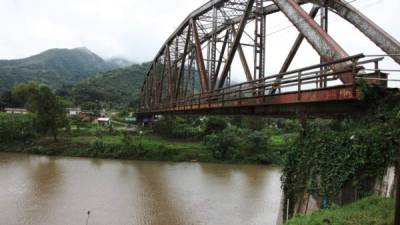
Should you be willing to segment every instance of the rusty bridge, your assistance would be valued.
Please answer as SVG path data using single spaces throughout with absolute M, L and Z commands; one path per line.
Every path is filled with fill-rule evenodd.
M 350 55 L 328 34 L 328 13 L 333 12 L 351 24 L 380 48 L 385 53 L 384 57 L 390 57 L 400 65 L 400 43 L 347 1 L 339 0 L 213 0 L 200 7 L 189 15 L 163 45 L 152 63 L 142 88 L 138 110 L 138 117 L 146 117 L 161 114 L 183 113 L 202 114 L 253 114 L 279 116 L 291 116 L 300 114 L 321 115 L 333 115 L 351 112 L 357 108 L 363 97 L 358 83 L 362 82 L 381 87 L 387 87 L 388 75 L 386 71 L 379 69 L 383 56 L 367 57 L 362 54 Z M 275 74 L 266 74 L 266 24 L 270 15 L 280 13 L 286 16 L 299 33 L 279 72 Z M 306 40 L 320 56 L 320 63 L 293 70 L 288 70 L 304 39 Z M 242 68 L 242 75 L 247 81 L 239 84 L 232 79 L 232 71 L 235 63 Z M 316 16 L 320 14 L 320 21 L 316 21 Z M 244 37 L 252 41 L 243 42 Z M 292 43 L 280 43 L 286 45 Z

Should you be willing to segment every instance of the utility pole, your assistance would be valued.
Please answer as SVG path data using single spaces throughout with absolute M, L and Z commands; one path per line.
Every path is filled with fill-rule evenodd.
M 398 160 L 397 171 L 397 184 L 396 197 L 395 216 L 395 220 L 394 225 L 400 225 L 400 156 Z

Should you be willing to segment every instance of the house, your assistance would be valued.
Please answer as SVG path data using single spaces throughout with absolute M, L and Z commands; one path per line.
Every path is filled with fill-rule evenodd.
M 12 114 L 26 114 L 29 112 L 26 109 L 22 108 L 6 108 L 3 110 L 7 113 Z
M 81 111 L 79 114 L 79 116 L 82 121 L 91 122 L 96 118 L 95 115 L 95 113 L 90 111 Z
M 80 107 L 76 107 L 74 108 L 67 108 L 68 115 L 71 116 L 79 116 L 82 111 Z
M 111 125 L 111 119 L 107 117 L 101 117 L 97 119 L 98 124 L 103 126 L 107 126 Z

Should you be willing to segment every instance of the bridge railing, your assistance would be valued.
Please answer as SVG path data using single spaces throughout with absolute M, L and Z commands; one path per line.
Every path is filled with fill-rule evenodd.
M 147 109 L 143 108 L 141 110 L 142 112 L 151 111 L 159 111 L 171 109 L 178 107 L 187 107 L 196 106 L 198 109 L 202 105 L 216 104 L 234 100 L 242 100 L 247 98 L 251 98 L 276 95 L 288 93 L 298 93 L 298 98 L 300 101 L 301 92 L 307 90 L 322 89 L 340 85 L 351 85 L 355 86 L 355 80 L 367 72 L 364 71 L 364 66 L 370 65 L 374 66 L 376 72 L 380 72 L 378 63 L 384 58 L 379 58 L 363 61 L 360 60 L 365 56 L 360 54 L 334 61 L 294 70 L 284 73 L 267 76 L 263 78 L 229 86 L 211 91 L 181 97 L 176 100 L 162 103 Z M 352 77 L 352 83 L 342 84 L 340 81 L 340 77 L 345 75 Z M 339 70 L 337 66 L 342 66 Z

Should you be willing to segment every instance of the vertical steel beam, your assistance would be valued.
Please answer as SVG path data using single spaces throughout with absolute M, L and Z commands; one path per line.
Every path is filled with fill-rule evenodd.
M 198 68 L 199 73 L 202 92 L 208 92 L 209 90 L 209 83 L 208 79 L 207 74 L 204 63 L 204 59 L 202 51 L 201 44 L 198 32 L 196 23 L 194 19 L 191 20 L 191 21 L 193 32 L 193 36 L 195 44 L 196 59 L 196 63 Z
M 324 2 L 323 6 L 321 7 L 321 11 L 320 24 L 321 28 L 327 33 L 328 33 L 328 13 L 327 0 L 323 0 Z M 326 87 L 327 85 L 326 77 L 319 77 L 320 81 L 319 86 L 322 87 Z M 322 74 L 326 74 L 325 70 L 329 68 L 326 67 L 321 67 L 320 72 Z M 325 63 L 324 58 L 322 57 L 320 57 L 320 62 L 321 64 Z
M 212 89 L 215 87 L 217 79 L 216 68 L 216 58 L 217 44 L 217 40 L 218 32 L 217 34 L 218 16 L 218 12 L 216 7 L 214 5 L 213 10 L 212 30 L 211 47 L 211 59 L 209 63 L 210 63 L 210 69 L 209 67 L 210 72 L 211 88 Z
M 154 84 L 155 81 L 156 63 L 153 63 L 152 69 L 150 75 L 150 88 L 149 86 L 150 94 L 150 107 L 153 108 L 154 102 L 154 95 L 155 97 L 154 89 L 155 85 Z
M 170 102 L 172 100 L 173 92 L 173 83 L 172 74 L 173 72 L 171 58 L 170 51 L 170 47 L 168 44 L 166 47 L 166 56 L 165 56 L 167 60 L 167 66 L 166 64 L 167 70 L 167 75 L 168 89 L 168 93 L 167 98 Z
M 191 28 L 188 24 L 188 30 L 187 32 L 185 45 L 183 55 L 181 60 L 182 60 L 179 74 L 177 82 L 178 82 L 177 84 L 175 97 L 176 99 L 178 98 L 180 93 L 180 89 L 181 85 L 185 70 L 185 66 L 186 58 L 188 51 L 190 41 L 191 29 Z
M 265 0 L 256 0 L 256 9 L 255 26 L 254 47 L 254 80 L 256 80 L 264 77 L 265 73 L 265 29 L 266 24 L 265 23 L 265 19 L 266 19 L 263 11 L 264 7 L 263 6 L 263 1 Z
M 305 37 L 308 41 L 319 54 L 321 56 L 324 58 L 324 61 L 330 61 L 337 60 L 343 58 L 348 57 L 348 55 L 331 36 L 330 36 L 308 15 L 298 4 L 295 0 L 273 0 L 273 1 L 293 24 Z M 354 79 L 352 73 L 347 73 L 339 76 L 343 83 L 353 83 Z M 333 70 L 341 70 L 345 67 L 351 66 L 348 63 L 338 64 L 339 65 L 334 66 Z
M 246 25 L 248 20 L 249 15 L 252 9 L 255 0 L 248 0 L 246 8 L 242 16 L 241 21 L 239 25 L 239 27 L 232 44 L 232 48 L 230 52 L 226 62 L 219 81 L 218 88 L 222 88 L 224 85 L 226 78 L 227 77 L 232 63 L 237 49 L 240 43 L 241 38 Z
M 164 80 L 166 75 L 167 59 L 166 54 L 166 50 L 164 50 L 164 63 L 162 68 L 162 72 L 160 73 L 161 77 L 159 95 L 158 94 L 159 103 L 162 103 L 162 98 L 164 90 L 164 82 L 165 84 Z

